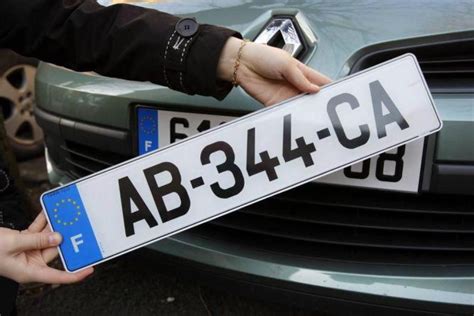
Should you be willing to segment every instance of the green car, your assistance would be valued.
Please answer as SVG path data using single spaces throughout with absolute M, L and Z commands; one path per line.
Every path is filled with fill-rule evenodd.
M 151 0 L 136 4 L 184 16 L 196 17 L 199 22 L 223 25 L 240 31 L 246 38 L 284 49 L 303 62 L 335 79 L 343 77 L 408 52 L 416 55 L 445 125 L 437 134 L 401 147 L 318 180 L 148 246 L 182 273 L 255 297 L 293 304 L 328 312 L 363 314 L 371 312 L 456 313 L 473 314 L 474 298 L 474 8 L 472 1 L 267 1 Z M 40 63 L 36 79 L 37 121 L 44 130 L 48 171 L 52 183 L 63 184 L 213 127 L 260 108 L 242 89 L 236 88 L 221 102 L 211 98 L 187 95 L 153 84 L 106 78 L 93 73 L 78 73 L 50 64 Z M 145 141 L 142 121 L 151 113 L 156 114 L 155 130 L 159 144 Z M 112 5 L 114 1 L 103 0 L 101 4 Z

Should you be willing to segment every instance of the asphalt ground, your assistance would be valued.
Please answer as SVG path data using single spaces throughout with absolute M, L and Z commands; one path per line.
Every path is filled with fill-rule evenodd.
M 157 268 L 149 259 L 149 252 L 145 250 L 138 250 L 98 266 L 94 274 L 81 283 L 72 285 L 53 286 L 41 284 L 30 284 L 22 286 L 17 301 L 18 315 L 156 315 L 315 315 L 312 312 L 293 307 L 241 296 L 218 289 L 212 288 L 205 284 L 196 283 L 192 279 L 179 277 L 179 271 L 169 274 L 160 273 Z M 45 169 L 45 163 L 43 158 L 38 158 L 19 164 L 20 173 L 34 204 L 35 211 L 40 210 L 39 199 L 40 194 L 50 188 Z M 61 268 L 61 263 L 56 260 L 53 265 Z

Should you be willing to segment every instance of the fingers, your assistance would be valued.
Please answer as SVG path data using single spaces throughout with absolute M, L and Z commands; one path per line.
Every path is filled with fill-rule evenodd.
M 52 247 L 50 248 L 42 249 L 41 254 L 45 263 L 49 263 L 50 262 L 55 258 L 57 257 L 58 253 L 58 251 L 56 247 Z M 49 226 L 45 226 L 42 232 L 51 232 L 50 228 Z
M 52 247 L 54 248 L 49 248 L 42 250 L 41 254 L 45 263 L 47 264 L 49 263 L 58 256 L 58 251 L 56 247 Z
M 36 249 L 43 249 L 47 248 L 54 247 L 60 244 L 62 238 L 60 234 L 56 233 L 46 232 L 41 232 L 37 233 L 16 234 L 13 239 L 13 243 L 12 252 L 19 252 Z
M 94 269 L 92 267 L 75 273 L 70 273 L 45 266 L 40 268 L 36 269 L 30 273 L 30 281 L 35 282 L 40 282 L 50 284 L 68 284 L 77 282 L 82 280 L 88 276 L 93 273 Z
M 45 227 L 47 223 L 46 218 L 43 212 L 40 212 L 33 222 L 28 228 L 28 231 L 31 232 L 36 233 L 42 231 Z
M 312 83 L 308 79 L 303 73 L 299 67 L 294 63 L 290 63 L 288 67 L 287 66 L 283 75 L 293 86 L 302 92 L 311 93 L 317 93 L 320 89 L 318 85 Z
M 301 70 L 304 75 L 310 82 L 319 86 L 323 86 L 333 81 L 328 77 L 323 74 L 316 71 L 300 62 L 299 62 L 297 67 Z

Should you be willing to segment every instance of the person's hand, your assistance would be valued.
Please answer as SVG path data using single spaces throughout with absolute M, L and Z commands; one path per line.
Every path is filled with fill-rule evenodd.
M 286 51 L 265 45 L 250 42 L 245 45 L 242 51 L 239 67 L 237 73 L 237 83 L 251 96 L 266 106 L 272 105 L 302 93 L 315 93 L 319 91 L 320 87 L 331 82 L 329 78 L 322 74 L 308 67 L 291 56 Z M 235 61 L 242 41 L 232 36 L 226 43 L 222 51 L 219 61 L 217 71 L 218 78 L 223 80 L 232 81 L 233 77 Z
M 0 228 L 0 275 L 16 281 L 20 283 L 35 282 L 40 282 L 52 284 L 73 283 L 82 280 L 93 272 L 93 268 L 86 269 L 73 274 L 51 268 L 47 264 L 58 255 L 56 247 L 61 243 L 61 234 L 50 232 L 44 214 L 41 212 L 27 230 L 21 231 L 4 228 Z

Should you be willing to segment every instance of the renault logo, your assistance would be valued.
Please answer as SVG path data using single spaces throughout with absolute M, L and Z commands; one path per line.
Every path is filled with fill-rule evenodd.
M 254 42 L 261 43 L 280 48 L 286 51 L 295 57 L 303 50 L 303 45 L 299 37 L 298 33 L 292 20 L 288 18 L 274 18 L 265 28 L 258 36 Z

